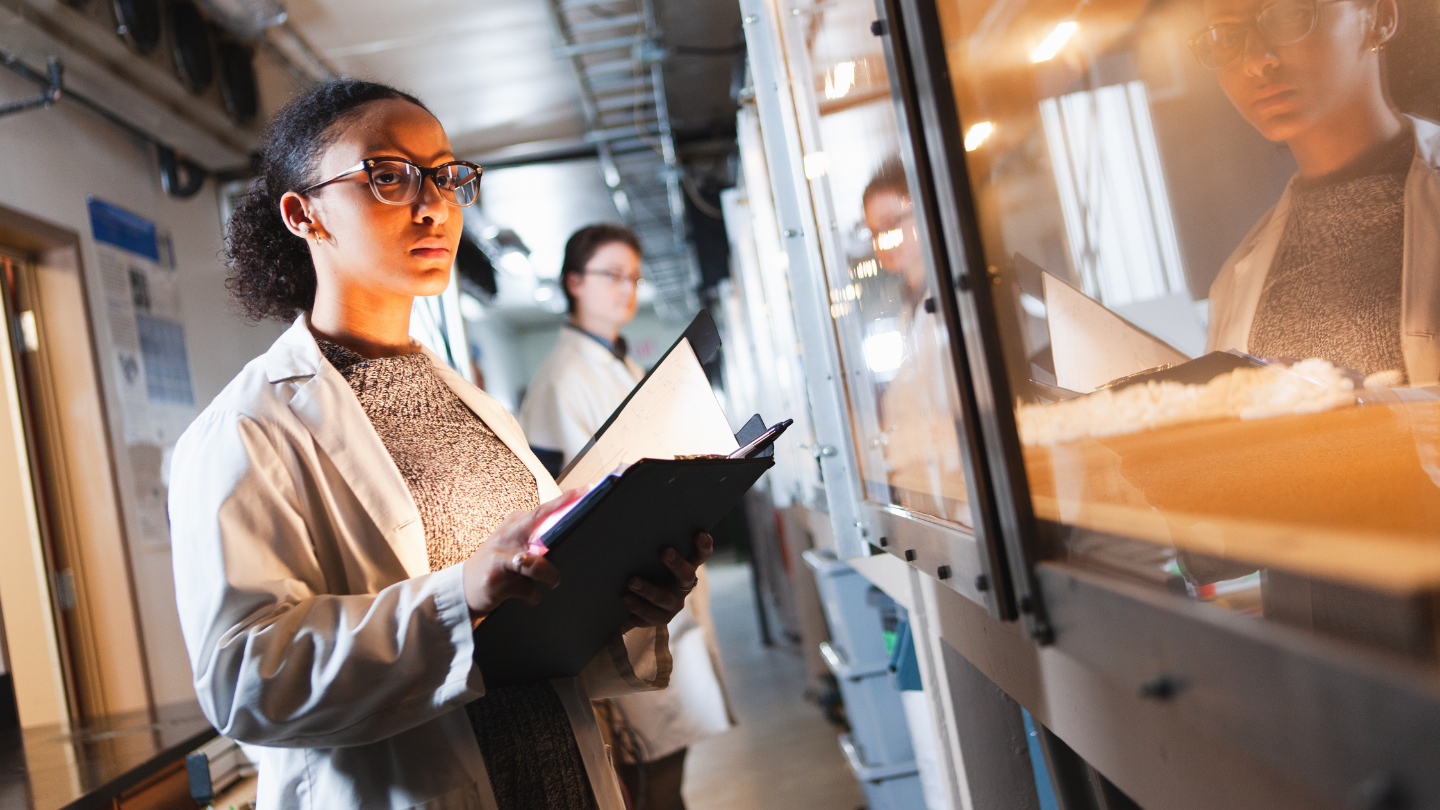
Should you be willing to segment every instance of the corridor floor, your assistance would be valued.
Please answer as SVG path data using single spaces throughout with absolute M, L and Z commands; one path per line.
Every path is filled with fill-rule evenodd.
M 863 792 L 846 765 L 837 741 L 838 731 L 826 721 L 819 707 L 804 698 L 804 667 L 798 648 L 782 645 L 770 648 L 761 645 L 748 566 L 738 562 L 711 563 L 710 578 L 712 609 L 724 661 L 727 691 L 739 723 L 733 730 L 693 745 L 687 758 L 684 795 L 688 810 L 855 810 L 864 806 Z

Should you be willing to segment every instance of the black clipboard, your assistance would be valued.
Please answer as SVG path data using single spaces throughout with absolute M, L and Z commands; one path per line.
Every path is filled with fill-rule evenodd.
M 537 606 L 511 599 L 501 604 L 474 630 L 474 659 L 488 687 L 577 676 L 632 617 L 621 600 L 633 575 L 664 586 L 674 585 L 674 578 L 659 556 L 667 546 L 685 555 L 692 553 L 694 534 L 712 529 L 775 461 L 772 457 L 745 458 L 641 459 L 623 473 L 596 486 L 605 487 L 580 515 L 578 505 L 549 531 L 547 558 L 563 576 L 554 590 L 544 591 Z

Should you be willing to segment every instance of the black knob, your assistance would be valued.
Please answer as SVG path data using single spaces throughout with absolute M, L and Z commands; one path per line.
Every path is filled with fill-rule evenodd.
M 905 560 L 908 562 L 913 562 L 917 559 L 917 555 L 914 549 L 907 549 L 904 553 Z
M 874 36 L 884 36 L 888 31 L 888 27 L 885 20 L 876 20 L 871 23 L 870 30 Z
M 937 577 L 942 580 L 949 579 L 951 576 L 951 568 L 947 565 L 940 565 L 937 570 Z
M 977 591 L 984 592 L 989 591 L 989 582 L 988 578 L 985 574 L 981 574 L 976 577 L 974 585 Z
M 887 537 L 879 537 L 879 545 L 882 547 L 887 547 L 889 542 Z

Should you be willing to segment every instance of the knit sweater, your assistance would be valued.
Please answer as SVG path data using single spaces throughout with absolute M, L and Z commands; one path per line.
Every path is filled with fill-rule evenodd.
M 1414 154 L 1413 137 L 1407 133 L 1390 143 L 1384 144 L 1332 175 L 1293 181 L 1291 213 L 1261 293 L 1250 336 L 1250 353 L 1260 356 L 1300 359 L 1319 357 L 1365 374 L 1406 369 L 1400 335 L 1404 237 L 1404 184 Z
M 433 371 L 425 354 L 368 359 L 333 343 L 319 341 L 321 352 L 348 382 L 411 491 L 424 527 L 429 565 L 433 572 L 460 563 L 474 553 L 503 519 L 513 511 L 536 508 L 539 494 L 532 472 Z M 496 688 L 466 706 L 500 810 L 593 810 L 597 806 L 569 720 L 557 694 L 547 682 Z

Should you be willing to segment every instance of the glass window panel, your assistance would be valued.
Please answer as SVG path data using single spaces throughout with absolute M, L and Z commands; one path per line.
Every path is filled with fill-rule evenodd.
M 911 191 L 900 155 L 900 139 L 881 40 L 870 31 L 876 16 L 871 0 L 834 0 L 805 7 L 788 19 L 784 30 L 800 126 L 804 167 L 821 232 L 830 307 L 840 347 L 851 408 L 852 426 L 867 497 L 969 526 L 970 517 L 956 424 L 960 412 L 946 328 L 934 301 L 925 248 L 919 240 Z
M 1440 580 L 1440 209 L 1440 89 L 1434 45 L 1440 32 L 1440 7 L 1415 0 L 1031 0 L 937 0 L 970 175 L 1035 511 L 1043 519 L 1065 525 L 1063 552 L 1222 606 L 1433 657 L 1435 632 L 1428 600 Z

